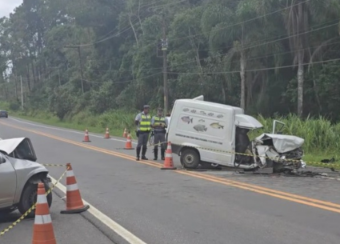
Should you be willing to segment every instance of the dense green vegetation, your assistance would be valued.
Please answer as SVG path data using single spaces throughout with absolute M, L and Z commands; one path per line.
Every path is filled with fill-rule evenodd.
M 8 104 L 12 112 L 19 111 L 21 106 L 21 91 L 23 95 L 23 114 L 56 123 L 60 120 L 72 126 L 89 127 L 99 131 L 108 126 L 119 131 L 126 126 L 132 128 L 133 115 L 146 103 L 154 107 L 163 106 L 163 80 L 165 73 L 168 81 L 169 108 L 177 98 L 192 97 L 203 94 L 206 100 L 240 106 L 249 114 L 260 114 L 268 132 L 271 119 L 264 118 L 283 116 L 288 126 L 286 132 L 305 137 L 307 151 L 339 151 L 339 144 L 340 98 L 340 0 L 176 0 L 55 0 L 51 1 L 35 0 L 25 0 L 10 17 L 0 19 L 0 70 L 4 75 L 0 77 L 0 99 Z M 167 72 L 163 70 L 163 54 L 161 42 L 163 35 L 167 37 Z M 327 119 L 318 119 L 320 115 Z
M 332 125 L 328 120 L 322 118 L 314 119 L 307 118 L 309 119 L 302 120 L 295 115 L 291 115 L 284 117 L 278 117 L 274 118 L 283 121 L 286 125 L 283 130 L 283 133 L 297 135 L 305 139 L 304 149 L 306 154 L 304 160 L 310 165 L 321 166 L 315 163 L 323 159 L 332 157 L 339 158 L 338 148 L 340 147 L 340 123 Z M 56 116 L 50 113 L 34 110 L 21 112 L 19 111 L 11 111 L 9 116 L 14 115 L 21 118 L 28 119 L 46 124 L 59 126 L 72 129 L 82 130 L 89 129 L 90 132 L 104 134 L 107 126 L 110 130 L 110 135 L 121 136 L 125 128 L 133 132 L 134 130 L 133 120 L 136 114 L 132 113 L 128 113 L 122 110 L 117 110 L 113 112 L 106 112 L 96 117 L 92 116 L 90 112 L 83 111 L 71 117 L 67 117 L 62 121 Z M 251 139 L 265 132 L 270 132 L 272 128 L 273 119 L 265 118 L 261 116 L 256 116 L 259 121 L 264 125 L 264 128 L 251 133 Z M 9 103 L 0 103 L 0 108 L 9 109 Z M 134 138 L 134 133 L 131 133 L 132 137 Z M 334 165 L 330 165 L 330 167 L 334 167 Z

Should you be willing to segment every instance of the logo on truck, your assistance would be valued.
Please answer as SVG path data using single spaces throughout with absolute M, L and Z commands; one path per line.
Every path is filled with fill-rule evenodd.
M 213 122 L 215 123 L 211 123 L 210 126 L 211 127 L 215 129 L 223 129 L 224 127 L 225 126 L 218 124 L 220 123 Z
M 193 128 L 198 132 L 203 132 L 207 131 L 207 127 L 205 125 L 199 124 L 197 126 L 196 124 Z
M 183 122 L 188 123 L 188 124 L 193 123 L 193 118 L 191 118 L 188 116 L 184 116 L 181 118 Z

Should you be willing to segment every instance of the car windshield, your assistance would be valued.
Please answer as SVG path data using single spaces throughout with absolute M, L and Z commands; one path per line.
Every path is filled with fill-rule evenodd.
M 37 160 L 35 154 L 34 150 L 33 149 L 29 140 L 26 139 L 21 142 L 10 156 L 15 158 L 28 160 L 35 161 Z

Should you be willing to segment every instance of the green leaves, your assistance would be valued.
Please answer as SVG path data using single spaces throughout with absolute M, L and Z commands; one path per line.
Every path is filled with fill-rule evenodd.
M 338 118 L 338 102 L 335 96 L 326 94 L 335 91 L 338 83 L 336 68 L 327 65 L 330 59 L 340 59 L 340 2 L 336 0 L 320 1 L 288 0 L 216 0 L 212 1 L 190 0 L 76 0 L 72 1 L 62 0 L 47 1 L 41 0 L 26 0 L 9 19 L 0 19 L 0 67 L 1 99 L 16 101 L 20 96 L 20 77 L 22 78 L 25 103 L 33 109 L 50 102 L 50 108 L 61 118 L 70 111 L 89 109 L 94 113 L 104 113 L 110 109 L 122 107 L 139 109 L 141 104 L 146 103 L 163 106 L 163 54 L 161 43 L 164 36 L 167 41 L 167 76 L 171 105 L 175 99 L 204 94 L 207 100 L 245 106 L 246 111 L 264 113 L 269 115 L 275 112 L 285 113 L 296 110 L 296 103 L 300 103 L 299 111 L 328 115 Z M 300 64 L 299 72 L 308 71 L 297 78 L 296 64 Z M 5 97 L 3 92 L 11 90 L 10 97 Z M 297 94 L 298 85 L 306 90 Z M 318 109 L 313 109 L 316 102 Z

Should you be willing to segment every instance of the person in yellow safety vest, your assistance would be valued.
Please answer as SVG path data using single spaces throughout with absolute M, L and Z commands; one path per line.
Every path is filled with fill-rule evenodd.
M 160 144 L 161 152 L 161 159 L 164 160 L 166 143 L 165 140 L 166 129 L 168 125 L 167 119 L 163 116 L 163 110 L 162 108 L 158 108 L 157 116 L 153 116 L 151 121 L 151 125 L 153 129 L 154 137 L 154 160 L 157 160 L 158 156 L 158 144 Z
M 150 106 L 148 105 L 144 105 L 144 111 L 136 115 L 135 122 L 135 123 L 137 127 L 136 135 L 138 138 L 138 143 L 136 149 L 136 160 L 138 161 L 140 158 L 140 153 L 142 149 L 142 155 L 141 159 L 144 160 L 148 160 L 145 155 L 147 150 L 147 144 L 149 137 L 149 136 L 151 129 L 151 117 L 149 114 L 149 110 Z

